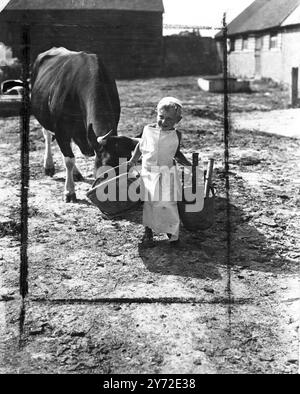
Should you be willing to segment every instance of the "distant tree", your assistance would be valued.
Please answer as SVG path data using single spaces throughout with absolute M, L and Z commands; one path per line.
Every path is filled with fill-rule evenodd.
M 198 29 L 193 29 L 192 31 L 188 30 L 181 31 L 178 35 L 183 36 L 196 37 L 194 36 L 201 37 L 200 30 Z
M 22 69 L 20 61 L 15 57 L 13 57 L 13 54 L 11 48 L 7 47 L 4 43 L 0 42 L 0 82 L 7 79 L 15 79 L 20 78 L 21 74 L 21 69 Z

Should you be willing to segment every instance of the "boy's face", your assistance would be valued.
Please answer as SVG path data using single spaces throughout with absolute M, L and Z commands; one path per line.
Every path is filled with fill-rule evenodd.
M 176 115 L 176 110 L 173 108 L 162 108 L 164 107 L 157 109 L 157 125 L 163 130 L 170 130 L 174 128 L 175 124 L 176 124 L 181 120 L 181 116 Z

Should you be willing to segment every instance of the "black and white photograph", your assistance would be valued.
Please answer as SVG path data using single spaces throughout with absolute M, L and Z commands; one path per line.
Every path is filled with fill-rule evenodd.
M 203 385 L 197 375 L 298 375 L 300 348 L 300 74 L 300 0 L 0 0 L 0 375 L 98 375 L 97 388 L 103 390 L 131 391 L 173 389 L 198 391 Z

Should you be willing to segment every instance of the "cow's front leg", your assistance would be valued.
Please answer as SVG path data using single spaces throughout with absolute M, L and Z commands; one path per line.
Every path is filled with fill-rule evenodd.
M 45 141 L 44 163 L 44 167 L 45 175 L 51 176 L 52 178 L 53 174 L 54 176 L 55 170 L 52 153 L 51 148 L 52 134 L 47 130 L 43 128 L 43 133 Z
M 69 203 L 70 202 L 76 202 L 76 197 L 75 188 L 74 177 L 75 158 L 73 157 L 64 157 L 65 166 L 66 170 L 66 178 L 65 183 L 64 198 L 65 202 Z

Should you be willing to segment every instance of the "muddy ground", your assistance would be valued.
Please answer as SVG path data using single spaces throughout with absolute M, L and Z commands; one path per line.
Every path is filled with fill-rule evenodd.
M 58 148 L 54 143 L 56 173 L 52 179 L 43 174 L 43 138 L 37 120 L 31 119 L 30 146 L 30 160 L 28 274 L 29 293 L 25 301 L 24 330 L 20 338 L 19 328 L 21 300 L 19 294 L 20 239 L 20 126 L 18 118 L 0 118 L 1 193 L 0 222 L 0 373 L 143 373 L 296 374 L 299 367 L 299 262 L 300 253 L 299 232 L 299 178 L 300 140 L 256 131 L 251 117 L 251 129 L 237 128 L 231 130 L 230 139 L 230 265 L 227 258 L 226 233 L 222 95 L 204 93 L 197 88 L 196 77 L 176 78 L 129 81 L 118 81 L 122 107 L 120 134 L 136 136 L 144 125 L 155 120 L 155 105 L 162 96 L 173 95 L 183 100 L 185 110 L 180 129 L 183 133 L 183 150 L 190 159 L 193 152 L 198 151 L 203 164 L 211 157 L 215 158 L 216 218 L 214 226 L 205 232 L 191 233 L 182 228 L 180 248 L 171 249 L 164 235 L 156 235 L 156 247 L 146 251 L 140 244 L 142 233 L 141 210 L 113 220 L 103 220 L 100 212 L 85 196 L 92 183 L 93 160 L 88 161 L 78 152 L 76 161 L 86 180 L 77 183 L 78 203 L 63 203 L 64 168 Z M 288 92 L 275 85 L 255 84 L 251 94 L 237 94 L 230 97 L 231 120 L 275 110 L 288 108 Z

